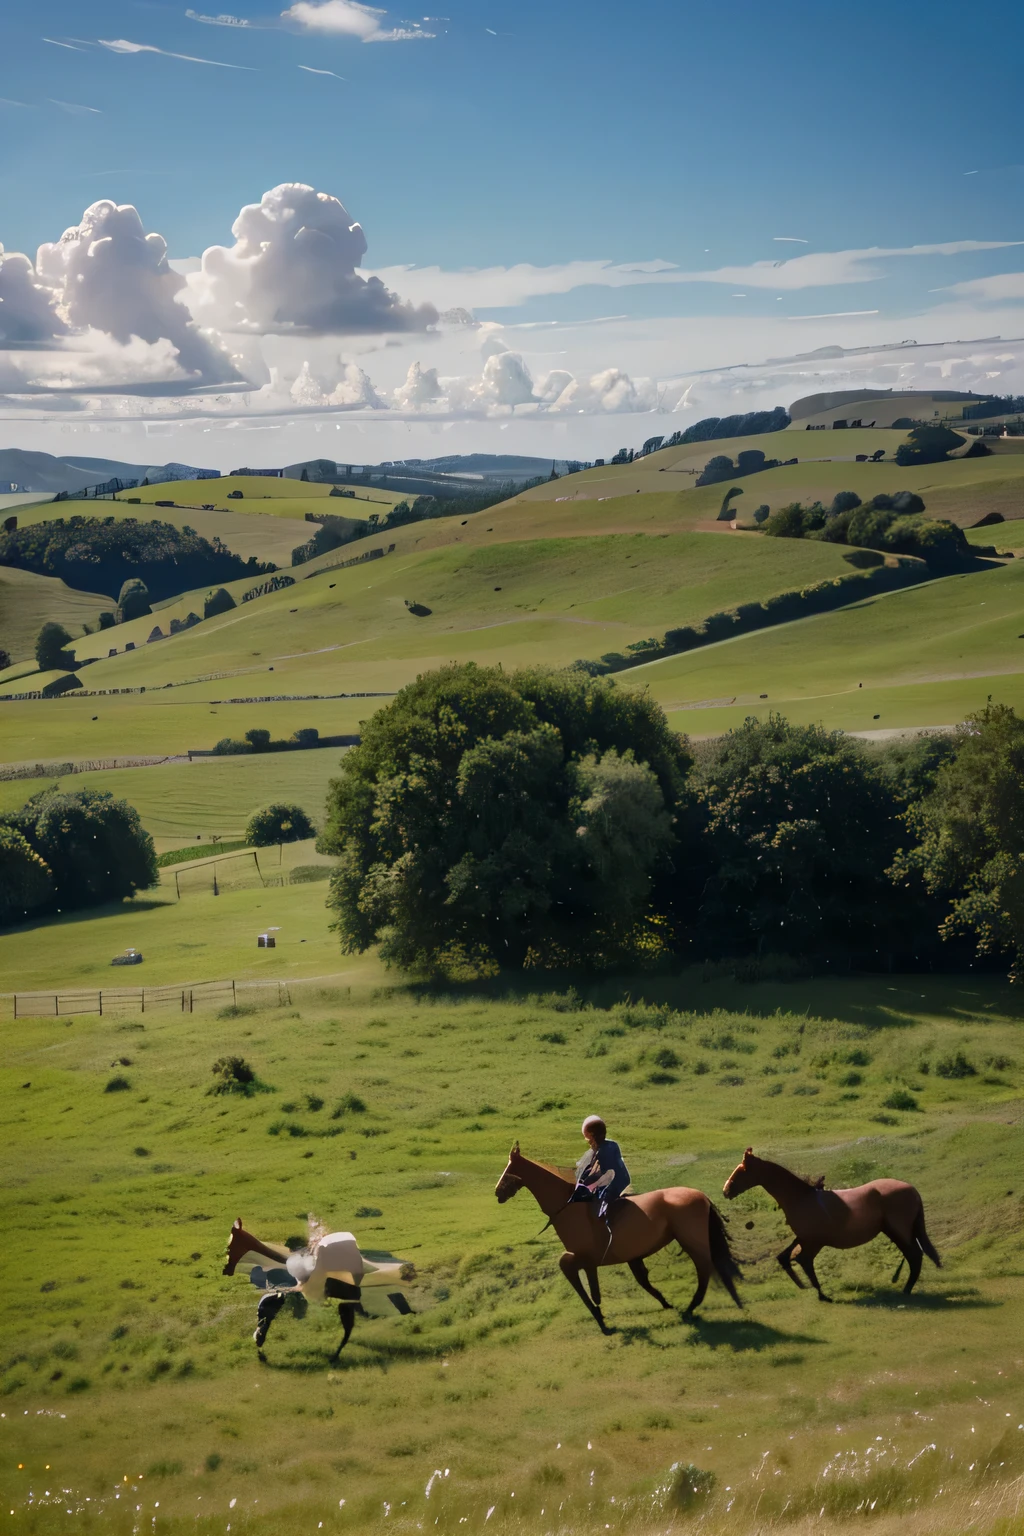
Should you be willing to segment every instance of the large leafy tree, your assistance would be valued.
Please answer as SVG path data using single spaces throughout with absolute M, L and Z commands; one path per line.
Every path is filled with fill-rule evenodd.
M 989 702 L 985 709 L 969 717 L 957 730 L 956 751 L 937 771 L 931 792 L 907 810 L 906 821 L 918 839 L 916 848 L 901 850 L 893 865 L 893 878 L 906 887 L 918 876 L 930 892 L 950 892 L 950 907 L 939 931 L 947 938 L 962 932 L 975 936 L 980 954 L 1012 953 L 1014 980 L 1024 979 L 1024 722 L 1010 706 Z
M 361 745 L 347 754 L 329 792 L 327 824 L 318 846 L 340 859 L 330 898 L 344 949 L 361 950 L 378 941 L 386 958 L 407 966 L 443 967 L 458 958 L 520 966 L 571 946 L 578 961 L 609 954 L 649 906 L 653 881 L 677 837 L 672 818 L 684 793 L 690 755 L 653 703 L 582 674 L 535 671 L 512 674 L 471 666 L 453 666 L 422 676 L 365 725 Z
M 700 916 L 705 942 L 712 948 L 740 954 L 757 945 L 792 954 L 823 948 L 875 947 L 886 910 L 896 907 L 883 873 L 896 845 L 898 808 L 892 795 L 849 737 L 814 726 L 794 726 L 774 713 L 765 722 L 752 718 L 724 737 L 716 754 L 703 770 L 701 792 L 715 867 L 704 888 Z
M 46 863 L 32 848 L 18 828 L 0 824 L 0 923 L 5 924 L 19 921 L 45 905 L 52 892 L 52 876 Z
M 65 649 L 72 641 L 72 636 L 63 626 L 54 621 L 49 621 L 42 626 L 35 645 L 35 655 L 38 667 L 42 671 L 73 667 L 75 659 L 74 655 Z
M 44 791 L 30 799 L 20 811 L 4 818 L 5 825 L 15 827 L 52 873 L 53 893 L 49 904 L 62 911 L 130 897 L 156 883 L 158 876 L 153 839 L 142 827 L 136 808 L 106 792 L 85 789 L 70 792 Z

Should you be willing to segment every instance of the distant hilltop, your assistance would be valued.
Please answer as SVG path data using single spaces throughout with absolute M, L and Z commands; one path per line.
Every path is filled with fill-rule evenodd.
M 46 453 L 15 449 L 0 449 L 0 490 L 8 483 L 27 493 L 44 493 L 73 492 L 114 479 L 154 484 L 180 480 L 219 478 L 221 471 L 200 468 L 178 463 L 169 463 L 162 466 L 139 465 L 111 459 L 73 456 L 53 456 Z
M 984 406 L 989 397 L 972 393 L 940 390 L 922 391 L 905 391 L 861 388 L 853 390 L 825 392 L 808 396 L 794 402 L 789 409 L 792 428 L 805 429 L 808 425 L 829 427 L 837 424 L 835 419 L 841 412 L 841 425 L 849 425 L 852 418 L 859 418 L 866 425 L 890 427 L 907 419 L 923 421 L 965 418 L 976 408 Z

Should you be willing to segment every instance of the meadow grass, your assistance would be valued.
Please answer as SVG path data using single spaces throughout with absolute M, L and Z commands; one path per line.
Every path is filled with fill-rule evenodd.
M 117 501 L 125 502 L 137 497 L 142 505 L 160 500 L 171 500 L 186 508 L 210 505 L 217 509 L 245 515 L 250 503 L 259 503 L 252 510 L 262 515 L 301 519 L 307 510 L 324 511 L 323 503 L 329 496 L 334 485 L 288 479 L 230 475 L 215 480 L 172 482 L 129 490 L 118 494 Z M 350 485 L 354 497 L 333 498 L 329 510 L 344 516 L 366 517 L 376 508 L 389 507 L 408 496 L 373 487 Z M 242 491 L 240 500 L 229 499 L 230 492 Z M 347 504 L 361 509 L 346 512 Z
M 836 727 L 856 730 L 915 724 L 953 723 L 971 709 L 983 707 L 988 694 L 1016 705 L 1024 693 L 1024 643 L 1020 638 L 1024 567 L 1015 562 L 994 569 L 940 580 L 630 670 L 620 679 L 626 687 L 647 687 L 680 728 L 708 734 L 733 725 L 746 714 L 774 709 L 797 719 L 820 719 Z M 687 707 L 706 700 L 735 700 L 724 707 L 696 710 Z
M 0 812 L 17 809 L 32 795 L 54 786 L 66 791 L 95 788 L 128 800 L 138 811 L 144 827 L 156 838 L 158 852 L 191 841 L 240 836 L 254 811 L 276 800 L 299 804 L 318 825 L 323 821 L 328 781 L 337 774 L 341 752 L 336 747 L 303 751 L 208 759 L 130 769 L 103 770 L 44 780 L 35 779 L 0 782 Z
M 23 1021 L 4 1025 L 3 1100 L 8 1296 L 18 1303 L 3 1358 L 0 1481 L 12 1531 L 227 1532 L 502 1529 L 511 1532 L 840 1530 L 873 1514 L 873 1530 L 1010 1532 L 1023 1460 L 1019 1386 L 1020 1002 L 996 979 L 895 977 L 749 985 L 690 973 L 567 984 L 536 977 L 434 993 L 356 972 L 348 985 L 294 987 L 285 1007 Z M 598 1107 L 622 1142 L 637 1190 L 685 1182 L 719 1199 L 745 1270 L 743 1313 L 714 1287 L 694 1324 L 661 1310 L 620 1271 L 605 1271 L 605 1312 L 615 1332 L 603 1339 L 557 1270 L 558 1242 L 525 1192 L 501 1209 L 491 1194 L 514 1137 L 528 1154 L 565 1164 L 577 1155 L 581 1115 Z M 890 1285 L 896 1254 L 885 1241 L 818 1260 L 831 1308 L 792 1288 L 772 1259 L 787 1240 L 780 1214 L 759 1190 L 726 1207 L 718 1192 L 746 1145 L 839 1186 L 891 1174 L 919 1187 L 944 1270 L 927 1268 L 912 1299 Z M 260 1366 L 251 1341 L 255 1296 L 242 1277 L 222 1278 L 220 1251 L 234 1216 L 264 1237 L 303 1235 L 308 1211 L 416 1265 L 412 1315 L 363 1318 L 337 1366 L 327 1360 L 340 1335 L 330 1309 L 279 1318 Z M 209 1095 L 213 1061 L 241 1053 L 269 1090 L 250 1097 Z M 689 1261 L 665 1252 L 651 1260 L 652 1279 L 679 1309 L 693 1287 Z M 975 1075 L 943 1078 L 939 1065 L 962 1051 Z M 916 1112 L 882 1109 L 896 1087 L 912 1090 Z M 651 1079 L 670 1052 L 672 1082 Z
M 80 591 L 66 586 L 62 580 L 10 567 L 0 566 L 0 644 L 16 661 L 32 656 L 36 637 L 45 622 L 61 623 L 73 636 L 81 633 L 86 623 L 97 624 L 100 611 L 114 606 L 109 598 L 101 594 Z M 0 672 L 0 679 L 16 677 L 24 668 L 16 666 Z

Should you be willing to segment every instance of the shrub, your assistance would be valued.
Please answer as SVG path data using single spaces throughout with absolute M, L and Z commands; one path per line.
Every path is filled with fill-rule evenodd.
M 119 622 L 126 622 L 139 617 L 151 614 L 150 596 L 147 586 L 141 579 L 131 578 L 123 582 L 119 591 L 117 615 Z
M 977 1075 L 977 1070 L 960 1048 L 954 1054 L 950 1054 L 942 1058 L 936 1063 L 935 1070 L 937 1075 L 946 1079 L 961 1079 Z
M 350 1092 L 342 1097 L 332 1112 L 331 1119 L 341 1119 L 347 1114 L 361 1114 L 366 1112 L 367 1107 L 364 1101 L 358 1096 Z
M 111 1093 L 125 1091 L 129 1090 L 131 1086 L 130 1081 L 122 1075 L 116 1075 L 109 1080 L 105 1086 L 104 1092 Z
M 204 599 L 203 610 L 203 619 L 208 619 L 230 610 L 236 607 L 235 599 L 223 586 L 209 592 Z
M 700 1469 L 691 1463 L 684 1464 L 676 1463 L 670 1469 L 670 1481 L 668 1490 L 669 1500 L 678 1510 L 689 1510 L 708 1497 L 718 1481 L 714 1472 Z
M 107 610 L 99 612 L 98 619 L 99 630 L 103 631 L 115 626 L 116 622 L 116 616 L 114 612 Z
M 907 1090 L 903 1088 L 897 1088 L 884 1100 L 882 1105 L 883 1109 L 891 1109 L 905 1111 L 916 1111 L 919 1107 L 917 1099 Z
M 215 1081 L 209 1090 L 212 1095 L 235 1094 L 250 1096 L 259 1088 L 259 1081 L 254 1070 L 244 1058 L 236 1055 L 229 1055 L 217 1059 L 211 1068 Z
M 35 644 L 35 658 L 40 671 L 46 671 L 73 667 L 75 663 L 74 655 L 64 650 L 65 646 L 72 642 L 72 636 L 61 624 L 52 621 L 44 624 L 40 631 Z
M 250 819 L 246 827 L 245 838 L 248 846 L 261 847 L 312 838 L 316 835 L 316 829 L 311 820 L 300 806 L 283 803 L 274 803 L 256 812 Z

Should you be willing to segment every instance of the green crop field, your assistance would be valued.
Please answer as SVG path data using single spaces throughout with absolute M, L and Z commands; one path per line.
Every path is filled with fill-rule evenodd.
M 336 981 L 247 994 L 221 1013 L 147 1010 L 4 1023 L 3 1116 L 7 1295 L 18 1304 L 3 1350 L 2 1490 L 10 1531 L 211 1532 L 491 1530 L 783 1532 L 842 1529 L 871 1510 L 871 1531 L 1011 1536 L 1024 1461 L 1020 1408 L 1020 1004 L 999 981 L 893 977 L 744 985 L 687 971 L 674 980 L 605 982 L 589 992 L 418 994 L 358 963 Z M 621 1271 L 605 1271 L 603 1289 L 611 1335 L 602 1337 L 558 1271 L 559 1244 L 526 1192 L 502 1208 L 491 1193 L 515 1137 L 526 1154 L 567 1164 L 578 1155 L 580 1117 L 597 1108 L 607 1116 L 640 1190 L 685 1182 L 718 1199 L 745 1272 L 741 1313 L 715 1285 L 693 1323 L 679 1316 L 693 1288 L 690 1262 L 665 1250 L 650 1267 L 674 1308 L 664 1312 Z M 140 913 L 46 924 L 47 948 L 4 939 L 8 985 L 41 985 L 44 959 L 64 975 L 70 950 L 90 982 L 143 979 L 105 969 L 106 956 L 127 942 L 144 947 L 146 977 L 226 974 L 247 956 L 249 975 L 294 976 L 293 953 L 309 951 L 307 976 L 328 963 L 324 950 L 295 942 L 324 921 L 321 886 L 201 897 Z M 747 1145 L 838 1186 L 890 1174 L 918 1186 L 944 1269 L 927 1267 L 911 1299 L 890 1284 L 896 1253 L 885 1240 L 817 1262 L 833 1307 L 795 1289 L 773 1261 L 788 1239 L 780 1214 L 760 1191 L 725 1206 L 721 1185 Z M 307 1212 L 415 1265 L 411 1315 L 363 1318 L 336 1366 L 337 1320 L 326 1306 L 277 1320 L 261 1366 L 250 1338 L 257 1296 L 242 1276 L 222 1277 L 220 1254 L 233 1218 L 274 1240 L 305 1232 Z M 211 1098 L 211 1064 L 225 1053 L 244 1054 L 267 1091 Z M 671 1494 L 679 1465 L 701 1491 L 688 1508 Z M 276 952 L 256 951 L 254 933 L 273 919 L 282 925 Z
M 18 809 L 29 796 L 55 783 L 67 791 L 86 788 L 108 791 L 136 806 L 146 830 L 154 836 L 159 852 L 191 840 L 240 836 L 251 814 L 265 804 L 283 800 L 301 805 L 316 824 L 322 822 L 328 781 L 337 773 L 341 750 L 325 748 L 242 757 L 227 757 L 69 775 L 60 780 L 35 779 L 0 782 L 0 811 Z

